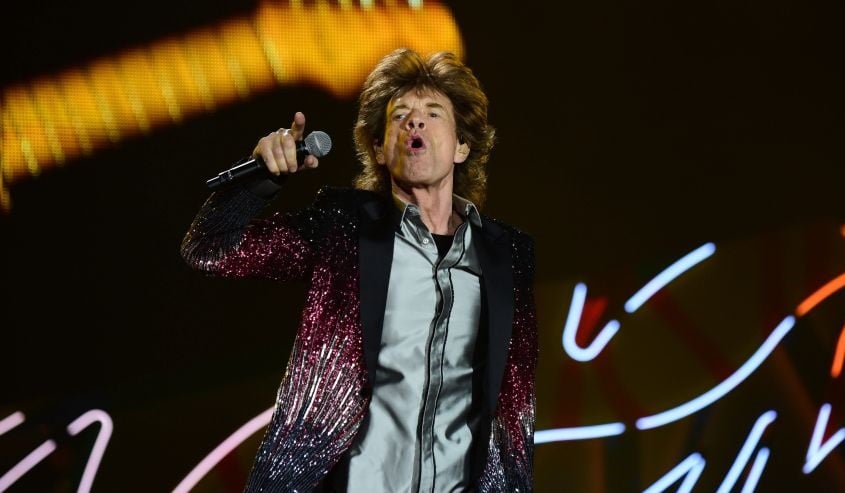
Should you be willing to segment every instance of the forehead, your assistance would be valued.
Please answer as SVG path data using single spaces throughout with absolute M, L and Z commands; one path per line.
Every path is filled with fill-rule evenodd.
M 429 88 L 423 87 L 421 88 L 412 88 L 395 96 L 389 103 L 387 109 L 388 113 L 398 107 L 417 107 L 440 106 L 446 109 L 451 113 L 453 107 L 449 98 L 439 91 Z

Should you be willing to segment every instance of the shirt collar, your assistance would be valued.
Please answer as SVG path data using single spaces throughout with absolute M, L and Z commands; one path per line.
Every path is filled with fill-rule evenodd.
M 480 215 L 476 206 L 470 201 L 456 194 L 452 194 L 453 209 L 462 219 L 479 228 L 482 226 Z M 402 222 L 409 215 L 419 216 L 419 209 L 417 205 L 406 202 L 395 194 L 391 194 L 395 206 L 394 210 L 399 213 L 394 216 L 397 218 L 397 224 Z

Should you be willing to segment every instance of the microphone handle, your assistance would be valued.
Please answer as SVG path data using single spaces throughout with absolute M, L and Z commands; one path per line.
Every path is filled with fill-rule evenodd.
M 271 179 L 276 177 L 266 168 L 266 164 L 260 156 L 254 156 L 206 181 L 206 186 L 212 191 L 217 190 L 240 183 L 255 181 L 262 179 Z M 298 167 L 302 167 L 305 157 L 311 154 L 303 139 L 296 142 L 296 154 Z

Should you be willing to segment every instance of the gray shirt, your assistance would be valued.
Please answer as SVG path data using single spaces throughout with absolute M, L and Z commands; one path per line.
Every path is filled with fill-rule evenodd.
M 480 264 L 473 245 L 470 224 L 480 227 L 480 217 L 474 204 L 454 195 L 454 209 L 464 218 L 447 253 L 440 259 L 433 237 L 425 226 L 415 205 L 397 202 L 403 209 L 395 237 L 383 328 L 372 398 L 364 425 L 349 453 L 348 492 L 448 492 L 469 490 L 471 449 L 479 418 L 471 415 L 473 358 L 480 317 Z

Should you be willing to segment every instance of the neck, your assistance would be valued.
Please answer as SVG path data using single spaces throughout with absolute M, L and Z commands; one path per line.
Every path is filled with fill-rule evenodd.
M 444 187 L 436 189 L 427 188 L 403 187 L 394 182 L 392 188 L 395 195 L 402 200 L 408 203 L 415 204 L 420 210 L 421 219 L 432 234 L 453 235 L 462 221 L 461 216 L 454 212 L 451 187 Z

